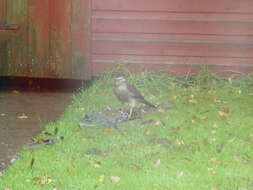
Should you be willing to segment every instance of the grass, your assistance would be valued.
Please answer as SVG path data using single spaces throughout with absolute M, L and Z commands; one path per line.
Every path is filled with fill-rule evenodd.
M 174 109 L 161 109 L 155 112 L 147 114 L 143 120 L 154 120 L 150 123 L 143 124 L 139 121 L 128 122 L 121 126 L 122 133 L 114 129 L 101 127 L 89 128 L 78 128 L 78 115 L 93 112 L 98 112 L 107 106 L 118 108 L 122 106 L 114 97 L 111 90 L 112 81 L 111 76 L 103 76 L 94 82 L 89 89 L 82 90 L 73 97 L 73 102 L 67 109 L 62 119 L 45 127 L 45 131 L 53 132 L 55 127 L 59 128 L 59 136 L 64 136 L 64 140 L 53 145 L 41 147 L 33 150 L 24 147 L 21 152 L 22 158 L 10 166 L 0 177 L 0 189 L 23 190 L 93 190 L 183 190 L 248 190 L 253 189 L 253 108 L 253 77 L 249 76 L 239 79 L 225 79 L 204 71 L 195 77 L 172 77 L 147 73 L 129 76 L 128 80 L 136 85 L 148 100 L 155 103 L 175 105 Z M 33 167 L 29 166 L 34 158 Z M 42 133 L 40 137 L 45 138 Z

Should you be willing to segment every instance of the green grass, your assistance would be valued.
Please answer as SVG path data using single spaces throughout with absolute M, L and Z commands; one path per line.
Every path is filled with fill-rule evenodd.
M 62 119 L 46 126 L 45 131 L 53 132 L 55 127 L 59 127 L 59 136 L 64 136 L 64 140 L 53 145 L 41 147 L 34 150 L 24 148 L 21 152 L 22 158 L 9 167 L 0 177 L 0 190 L 7 188 L 14 190 L 85 190 L 169 190 L 248 190 L 253 189 L 253 97 L 253 77 L 249 76 L 235 80 L 227 80 L 204 71 L 196 77 L 172 77 L 147 73 L 129 76 L 128 80 L 137 85 L 147 99 L 155 103 L 176 105 L 173 109 L 162 109 L 146 115 L 143 120 L 154 120 L 154 122 L 142 125 L 140 121 L 128 122 L 121 126 L 122 133 L 112 128 L 106 129 L 102 127 L 88 128 L 78 128 L 78 115 L 93 112 L 97 112 L 106 107 L 118 108 L 122 106 L 112 94 L 111 87 L 112 81 L 110 76 L 103 76 L 94 82 L 89 89 L 82 90 L 73 97 L 73 102 L 67 109 Z M 110 176 L 118 176 L 119 182 L 112 181 Z M 36 159 L 32 169 L 30 165 L 32 158 Z

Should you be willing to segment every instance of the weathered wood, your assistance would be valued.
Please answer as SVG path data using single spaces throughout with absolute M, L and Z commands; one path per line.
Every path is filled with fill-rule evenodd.
M 27 76 L 32 77 L 47 77 L 48 75 L 48 71 L 50 67 L 48 60 L 50 51 L 50 47 L 49 18 L 49 1 L 51 0 L 36 1 L 38 0 L 28 0 L 28 7 L 29 7 L 28 11 L 29 15 L 28 20 L 28 56 L 27 69 L 28 73 Z
M 27 28 L 27 11 L 28 7 L 27 4 L 27 0 L 7 0 L 7 10 L 6 23 L 9 24 L 16 24 L 20 25 L 20 29 L 16 33 L 12 33 L 12 35 L 7 44 L 7 50 L 8 60 L 4 67 L 3 71 L 3 75 L 18 76 L 25 76 L 28 74 L 27 69 L 27 55 L 28 51 L 27 40 L 28 35 Z
M 53 0 L 55 1 L 50 1 L 50 49 L 51 47 L 50 54 L 50 63 L 52 70 L 52 74 L 53 74 L 58 78 L 71 78 L 72 67 L 71 66 L 71 10 L 71 1 L 67 0 Z
M 91 58 L 91 46 L 90 48 L 91 40 L 91 28 L 90 24 L 91 18 L 91 0 L 73 0 L 72 3 L 72 22 L 71 20 L 72 38 L 71 40 L 72 44 L 72 77 L 75 78 L 91 79 L 92 74 L 91 61 L 90 56 Z
M 151 11 L 180 12 L 215 12 L 238 13 L 253 13 L 252 8 L 253 4 L 252 0 L 239 0 L 241 1 L 235 0 L 189 0 L 155 0 L 157 1 L 151 0 L 108 0 L 104 1 L 100 0 L 93 0 L 93 10 L 106 10 L 113 11 L 117 10 L 124 11 Z
M 196 68 L 203 64 L 217 69 L 220 65 L 220 69 L 231 68 L 252 71 L 253 65 L 253 5 L 253 1 L 249 0 L 236 1 L 226 0 L 194 0 L 190 1 L 186 0 L 141 0 L 137 1 L 133 0 L 108 0 L 106 1 L 92 0 L 92 31 L 93 35 L 92 44 L 92 62 L 94 71 L 100 72 L 117 62 L 130 63 L 130 68 L 136 68 L 140 65 L 146 65 L 139 68 L 145 69 L 148 68 L 153 69 L 158 68 L 179 70 L 175 67 L 178 66 L 184 73 L 191 64 L 194 64 Z

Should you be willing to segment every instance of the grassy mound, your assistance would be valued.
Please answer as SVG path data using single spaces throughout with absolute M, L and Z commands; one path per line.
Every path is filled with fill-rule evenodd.
M 94 82 L 90 88 L 82 90 L 73 97 L 73 102 L 67 109 L 62 119 L 46 126 L 45 131 L 53 132 L 56 127 L 60 130 L 58 136 L 64 136 L 64 140 L 49 146 L 45 146 L 32 150 L 25 147 L 21 152 L 22 158 L 10 166 L 0 177 L 0 189 L 23 190 L 39 190 L 43 189 L 66 190 L 92 189 L 101 190 L 175 190 L 246 190 L 253 189 L 253 152 L 252 148 L 253 142 L 253 76 L 248 76 L 240 79 L 228 78 L 222 78 L 205 71 L 194 77 L 171 77 L 160 74 L 144 73 L 137 75 L 129 75 L 128 80 L 133 83 L 140 89 L 147 100 L 156 104 L 172 104 L 176 106 L 172 109 L 161 109 L 155 112 L 147 114 L 143 120 L 152 122 L 131 121 L 120 126 L 122 133 L 112 128 L 97 127 L 89 128 L 78 128 L 78 116 L 85 113 L 97 112 L 106 107 L 118 108 L 122 106 L 112 94 L 111 86 L 113 81 L 111 76 L 102 76 Z M 46 138 L 41 133 L 40 138 Z M 32 167 L 31 160 L 35 160 Z

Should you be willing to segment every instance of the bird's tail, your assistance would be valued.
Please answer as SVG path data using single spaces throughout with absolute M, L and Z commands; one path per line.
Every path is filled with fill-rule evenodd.
M 155 108 L 157 107 L 153 104 L 144 99 L 142 101 L 143 105 L 144 104 L 151 107 Z

